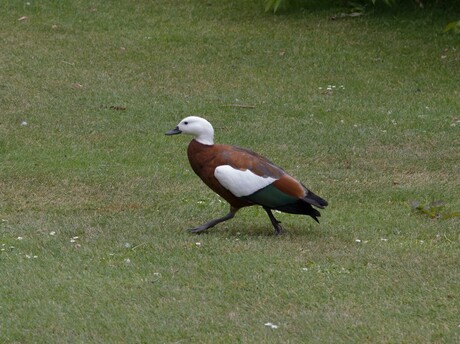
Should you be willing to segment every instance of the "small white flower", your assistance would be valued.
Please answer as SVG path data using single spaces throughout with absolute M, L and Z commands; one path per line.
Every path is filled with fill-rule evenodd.
M 53 236 L 57 233 L 55 231 L 51 231 L 49 234 L 51 236 Z
M 280 326 L 274 324 L 270 322 L 268 322 L 264 324 L 264 326 L 269 327 L 272 329 L 276 329 Z
M 128 258 L 124 259 L 124 261 L 126 264 L 130 264 L 131 262 L 132 261 Z
M 381 238 L 381 241 L 387 242 L 389 240 L 386 238 Z
M 309 268 L 305 267 L 301 269 L 304 271 L 308 271 L 308 269 Z
M 153 273 L 154 276 L 160 276 L 160 273 L 158 272 Z
M 19 237 L 18 235 L 17 240 L 23 240 L 24 238 L 20 236 Z
M 128 249 L 131 247 L 131 244 L 127 242 L 124 244 L 124 246 L 127 250 Z
M 363 241 L 360 239 L 355 239 L 356 244 L 357 243 L 361 243 Z
M 26 121 L 22 121 L 21 124 L 21 126 L 27 126 L 28 124 L 28 122 Z
M 75 243 L 76 241 L 76 240 L 72 238 L 71 240 L 70 238 L 70 243 Z
M 197 242 L 194 244 L 198 247 L 201 247 L 202 243 L 201 245 L 201 242 Z

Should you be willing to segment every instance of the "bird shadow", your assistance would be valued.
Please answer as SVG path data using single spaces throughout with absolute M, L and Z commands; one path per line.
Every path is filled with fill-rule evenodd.
M 232 225 L 227 225 L 217 226 L 201 232 L 195 233 L 190 233 L 190 235 L 217 235 L 226 237 L 239 238 L 250 237 L 255 238 L 259 237 L 268 238 L 272 238 L 275 240 L 295 240 L 301 237 L 313 239 L 325 237 L 325 232 L 314 224 L 312 224 L 301 226 L 284 226 L 284 231 L 280 234 L 276 234 L 273 228 L 269 225 L 252 225 L 248 227 L 239 226 L 236 224 Z

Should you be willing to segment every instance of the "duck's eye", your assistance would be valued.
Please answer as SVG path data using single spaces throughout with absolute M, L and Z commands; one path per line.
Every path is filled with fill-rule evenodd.
M 188 125 L 188 122 L 186 121 L 183 123 L 186 125 Z

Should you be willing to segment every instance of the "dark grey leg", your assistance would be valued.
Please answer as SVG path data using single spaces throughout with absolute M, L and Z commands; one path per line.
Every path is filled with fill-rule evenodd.
M 282 234 L 283 231 L 283 227 L 281 226 L 281 222 L 276 219 L 269 208 L 264 207 L 264 209 L 267 213 L 273 226 L 275 230 L 275 234 L 278 235 Z
M 208 222 L 200 226 L 190 229 L 188 230 L 192 233 L 198 233 L 206 230 L 213 227 L 218 224 L 225 221 L 232 219 L 236 213 L 239 209 L 240 208 L 237 208 L 231 207 L 230 212 L 226 215 L 220 218 L 215 219 Z

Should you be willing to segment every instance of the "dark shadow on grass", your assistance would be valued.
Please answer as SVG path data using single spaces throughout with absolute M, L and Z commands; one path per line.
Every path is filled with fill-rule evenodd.
M 198 233 L 190 233 L 190 235 L 213 235 L 213 234 L 226 237 L 237 238 L 242 238 L 249 237 L 253 238 L 258 237 L 262 237 L 266 238 L 271 237 L 276 240 L 288 240 L 300 237 L 307 237 L 313 240 L 320 238 L 324 238 L 325 234 L 317 224 L 313 223 L 314 224 L 306 224 L 302 226 L 286 225 L 285 224 L 284 231 L 281 235 L 276 235 L 274 229 L 270 224 L 266 225 L 262 224 L 252 225 L 249 227 L 240 226 L 237 224 L 218 226 L 212 228 L 206 231 Z
M 398 2 L 393 5 L 388 5 L 383 1 L 377 1 L 374 5 L 370 1 L 364 2 L 356 1 L 334 0 L 289 0 L 287 6 L 280 7 L 276 13 L 279 16 L 293 16 L 305 13 L 321 13 L 332 14 L 349 13 L 361 11 L 367 15 L 373 15 L 383 17 L 387 16 L 391 17 L 396 16 L 406 16 L 410 18 L 438 16 L 445 17 L 446 13 L 454 13 L 460 11 L 460 2 L 452 0 L 448 1 L 423 1 L 423 7 L 416 1 L 406 1 Z M 360 16 L 344 16 L 340 18 L 355 19 Z M 271 10 L 267 13 L 273 13 Z

